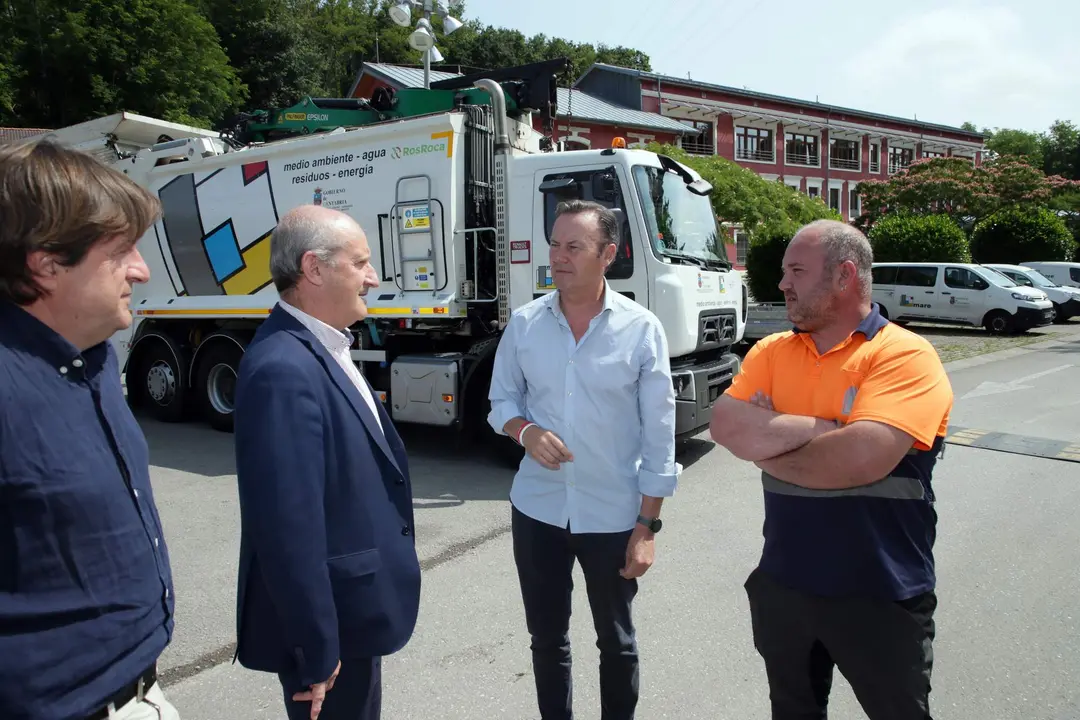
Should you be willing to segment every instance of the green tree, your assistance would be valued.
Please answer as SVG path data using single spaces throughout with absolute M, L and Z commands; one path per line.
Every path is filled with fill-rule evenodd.
M 794 222 L 765 224 L 752 234 L 746 257 L 746 277 L 747 289 L 755 302 L 784 302 L 784 297 L 779 287 L 783 274 L 782 265 L 785 252 L 798 227 Z
M 1029 261 L 1070 261 L 1076 252 L 1076 242 L 1063 220 L 1057 213 L 1046 208 L 1013 206 L 1001 209 L 983 220 L 975 227 L 971 240 L 972 257 L 979 263 L 1005 263 L 1014 264 Z
M 963 230 L 947 215 L 924 215 L 894 214 L 886 217 L 874 225 L 869 237 L 873 250 L 875 262 L 970 262 L 969 240 Z
M 1042 139 L 1038 133 L 1006 128 L 1004 129 L 986 130 L 989 136 L 985 143 L 990 158 L 1002 156 L 1009 156 L 1025 158 L 1033 165 L 1037 167 L 1043 167 L 1043 144 Z
M 8 0 L 0 43 L 18 38 L 12 60 L 14 68 L 10 107 L 0 121 L 16 124 L 58 128 L 122 110 L 207 127 L 246 94 L 220 45 L 212 24 L 187 0 L 85 0 L 77 4 L 53 0 Z
M 856 187 L 863 200 L 863 213 L 854 223 L 869 234 L 874 224 L 890 213 L 921 215 L 945 214 L 960 226 L 970 225 L 1001 208 L 1013 205 L 1030 206 L 1045 206 L 1057 196 L 1080 191 L 1080 184 L 1060 177 L 1048 177 L 1024 158 L 1015 156 L 1001 156 L 977 168 L 967 159 L 956 157 L 935 158 L 920 160 L 885 180 L 863 181 Z
M 756 173 L 720 156 L 690 155 L 676 145 L 649 143 L 647 149 L 670 157 L 692 168 L 715 187 L 710 198 L 719 221 L 739 226 L 752 234 L 759 226 L 792 223 L 797 227 L 818 219 L 840 219 L 840 215 L 828 207 L 819 199 L 810 198 L 777 182 L 769 182 Z

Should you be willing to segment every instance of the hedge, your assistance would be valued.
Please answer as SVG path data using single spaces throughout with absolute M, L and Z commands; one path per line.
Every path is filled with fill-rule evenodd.
M 971 245 L 972 254 L 976 261 L 982 263 L 1003 263 L 1014 264 L 1031 261 L 1072 261 L 1077 249 L 1077 243 L 1062 218 L 1047 208 L 1013 207 L 999 210 L 977 224 L 972 234 Z
M 927 215 L 892 214 L 875 223 L 869 235 L 875 262 L 969 262 L 971 256 L 966 234 L 951 218 L 943 214 Z
M 797 230 L 797 226 L 790 223 L 764 225 L 752 234 L 746 257 L 746 285 L 755 302 L 784 302 L 784 297 L 778 286 L 783 277 L 782 263 L 787 246 Z

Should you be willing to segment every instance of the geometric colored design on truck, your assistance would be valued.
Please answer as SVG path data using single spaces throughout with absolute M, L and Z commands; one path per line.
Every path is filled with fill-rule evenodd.
M 188 173 L 174 178 L 159 190 L 163 211 L 161 221 L 155 225 L 162 256 L 174 288 L 179 295 L 244 295 L 258 292 L 271 282 L 269 266 L 270 235 L 278 220 L 267 161 L 229 167 L 207 173 Z

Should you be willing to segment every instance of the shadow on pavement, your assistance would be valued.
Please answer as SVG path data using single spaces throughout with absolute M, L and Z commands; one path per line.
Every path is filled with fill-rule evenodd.
M 499 462 L 483 446 L 466 444 L 453 429 L 412 426 L 402 426 L 399 430 L 408 452 L 416 506 L 428 509 L 458 506 L 473 500 L 500 500 L 507 499 L 515 468 Z M 149 444 L 151 465 L 210 478 L 224 478 L 231 483 L 235 470 L 233 435 L 217 431 L 198 422 L 176 424 L 162 423 L 141 413 L 137 416 Z M 677 459 L 686 469 L 696 463 L 714 447 L 712 441 L 692 438 L 677 445 Z

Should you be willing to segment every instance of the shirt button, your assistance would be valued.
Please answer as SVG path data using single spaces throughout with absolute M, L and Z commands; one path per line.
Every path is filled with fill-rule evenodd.
M 76 368 L 81 368 L 83 365 L 83 361 L 80 359 L 77 359 L 73 360 L 72 365 Z
M 133 489 L 133 494 L 135 498 L 138 498 L 139 496 L 138 490 L 137 489 Z
M 155 548 L 159 547 L 159 538 L 154 538 L 153 542 L 155 547 Z
M 68 370 L 69 369 L 65 366 L 60 366 L 59 370 L 61 374 L 67 374 Z
M 168 598 L 170 593 L 168 588 L 166 588 L 164 594 L 165 598 Z
M 410 534 L 410 530 L 408 526 L 403 526 L 401 532 L 403 536 L 407 536 Z

